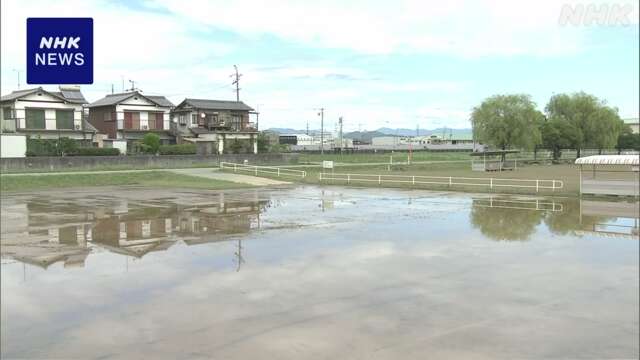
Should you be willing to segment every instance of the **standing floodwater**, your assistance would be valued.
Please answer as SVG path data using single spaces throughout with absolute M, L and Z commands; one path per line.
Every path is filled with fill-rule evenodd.
M 77 190 L 2 196 L 2 325 L 2 358 L 157 358 L 292 359 L 307 358 L 416 359 L 453 357 L 475 359 L 518 358 L 638 358 L 639 277 L 638 203 L 454 194 L 396 190 L 300 187 L 295 189 L 226 191 L 176 191 L 130 188 L 116 192 Z

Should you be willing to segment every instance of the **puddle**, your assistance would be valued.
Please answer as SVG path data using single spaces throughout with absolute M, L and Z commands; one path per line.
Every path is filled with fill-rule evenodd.
M 3 196 L 1 238 L 2 268 L 2 357 L 51 358 L 368 358 L 470 358 L 638 358 L 638 203 L 441 193 L 418 191 L 305 186 L 296 188 L 224 191 L 165 190 L 134 188 L 75 189 Z

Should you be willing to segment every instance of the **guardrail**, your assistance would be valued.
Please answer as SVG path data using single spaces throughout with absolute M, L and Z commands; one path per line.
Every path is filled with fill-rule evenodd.
M 387 183 L 401 183 L 415 185 L 444 185 L 449 187 L 458 186 L 470 186 L 487 187 L 491 189 L 504 187 L 515 188 L 524 188 L 535 189 L 536 192 L 549 189 L 552 191 L 563 188 L 563 181 L 559 180 L 529 179 L 484 178 L 451 177 L 433 176 L 388 175 L 370 174 L 321 173 L 319 175 L 319 181 L 346 181 L 347 185 L 353 182 L 376 182 L 380 185 Z
M 261 174 L 268 174 L 278 176 L 276 177 L 288 176 L 304 178 L 306 177 L 306 171 L 300 170 L 295 170 L 282 168 L 278 167 L 260 166 L 234 163 L 224 162 L 220 162 L 220 169 L 225 170 L 225 169 L 232 170 L 235 172 L 243 172 L 250 173 L 258 177 Z

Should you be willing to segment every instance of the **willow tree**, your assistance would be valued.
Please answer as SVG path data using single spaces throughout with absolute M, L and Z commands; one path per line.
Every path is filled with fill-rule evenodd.
M 622 122 L 618 116 L 617 109 L 607 106 L 606 102 L 599 99 L 595 96 L 581 92 L 571 94 L 559 94 L 552 97 L 545 108 L 547 115 L 550 120 L 567 123 L 573 131 L 571 135 L 571 142 L 570 147 L 577 150 L 577 156 L 580 157 L 581 148 L 589 147 L 594 147 L 600 150 L 615 147 L 619 135 L 622 130 Z
M 473 110 L 471 118 L 473 126 L 474 137 L 481 143 L 504 150 L 516 148 L 521 149 L 531 149 L 541 142 L 540 127 L 544 120 L 543 114 L 536 109 L 536 104 L 532 101 L 530 96 L 525 94 L 511 94 L 509 95 L 496 95 L 488 98 Z

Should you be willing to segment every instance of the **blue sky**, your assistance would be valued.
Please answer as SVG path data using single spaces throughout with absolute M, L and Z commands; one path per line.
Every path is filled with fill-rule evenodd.
M 469 111 L 492 94 L 529 93 L 542 110 L 551 95 L 562 92 L 586 91 L 608 101 L 610 105 L 618 107 L 621 117 L 637 117 L 639 109 L 638 65 L 639 61 L 638 3 L 634 1 L 596 2 L 530 1 L 479 1 L 457 0 L 429 4 L 423 1 L 331 1 L 315 2 L 286 0 L 266 2 L 248 0 L 224 1 L 209 0 L 81 1 L 2 0 L 2 49 L 1 84 L 3 95 L 17 88 L 17 69 L 24 87 L 25 22 L 27 17 L 48 16 L 89 16 L 94 18 L 95 84 L 82 86 L 85 96 L 92 102 L 110 92 L 112 84 L 117 92 L 132 79 L 146 94 L 163 94 L 178 104 L 184 97 L 226 99 L 235 99 L 230 76 L 236 63 L 241 71 L 241 99 L 261 112 L 261 128 L 278 127 L 304 128 L 308 120 L 312 129 L 320 126 L 315 108 L 326 107 L 326 126 L 331 129 L 338 116 L 344 116 L 346 130 L 375 129 L 379 127 L 468 128 Z M 628 24 L 559 24 L 559 17 L 564 5 L 574 6 L 632 6 Z

